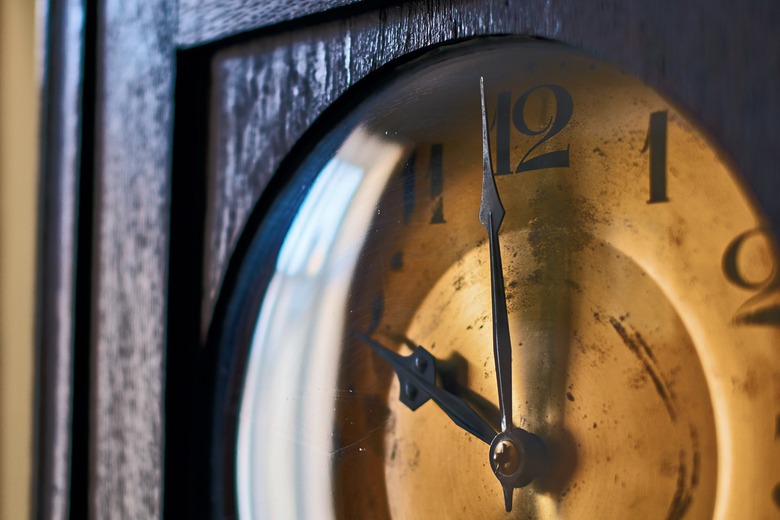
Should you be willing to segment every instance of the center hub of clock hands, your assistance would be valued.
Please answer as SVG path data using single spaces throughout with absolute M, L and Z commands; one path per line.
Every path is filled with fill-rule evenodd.
M 511 509 L 511 491 L 515 488 L 520 488 L 530 484 L 533 480 L 544 468 L 546 461 L 546 448 L 543 442 L 539 437 L 520 428 L 513 428 L 505 432 L 501 432 L 496 435 L 490 446 L 490 457 L 491 467 L 504 488 L 509 490 L 509 502 L 505 503 L 508 513 Z

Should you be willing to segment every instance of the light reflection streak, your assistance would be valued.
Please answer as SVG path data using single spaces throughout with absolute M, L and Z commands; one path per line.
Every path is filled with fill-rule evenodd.
M 363 243 L 380 197 L 391 174 L 398 169 L 405 156 L 404 146 L 374 137 L 358 127 L 320 173 L 296 216 L 280 251 L 275 270 L 268 287 L 253 336 L 242 397 L 239 419 L 236 470 L 238 512 L 241 519 L 333 518 L 332 459 L 342 448 L 333 446 L 333 424 L 341 340 L 347 315 L 348 291 Z
M 329 161 L 318 177 L 294 221 L 279 254 L 276 269 L 289 276 L 295 276 L 306 266 L 307 276 L 315 276 L 321 269 L 328 251 L 333 243 L 340 224 L 351 200 L 363 176 L 363 170 L 336 157 Z

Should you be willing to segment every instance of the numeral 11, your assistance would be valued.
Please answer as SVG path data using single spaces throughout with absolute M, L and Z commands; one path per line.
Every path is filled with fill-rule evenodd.
M 431 216 L 429 223 L 433 224 L 446 223 L 443 211 L 443 143 L 430 144 L 429 165 L 425 177 L 430 181 L 430 188 Z M 403 186 L 403 223 L 408 224 L 416 205 L 416 192 L 418 161 L 418 155 L 416 149 L 410 155 L 402 170 Z

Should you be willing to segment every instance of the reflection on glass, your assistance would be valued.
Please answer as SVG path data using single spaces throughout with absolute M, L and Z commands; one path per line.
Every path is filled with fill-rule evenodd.
M 358 257 L 379 198 L 390 175 L 398 168 L 405 154 L 402 146 L 369 135 L 359 127 L 323 168 L 299 210 L 279 253 L 275 272 L 267 289 L 252 341 L 241 406 L 238 433 L 237 487 L 239 516 L 244 519 L 332 518 L 331 456 L 333 451 L 333 408 L 339 348 L 345 322 L 347 294 Z
M 305 268 L 307 276 L 315 276 L 323 266 L 324 260 L 332 244 L 349 204 L 363 176 L 363 169 L 335 157 L 329 161 L 320 174 L 294 220 L 279 255 L 276 269 L 290 276 L 294 276 Z

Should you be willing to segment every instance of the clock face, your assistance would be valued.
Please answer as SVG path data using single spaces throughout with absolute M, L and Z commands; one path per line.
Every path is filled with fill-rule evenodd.
M 232 307 L 241 311 L 240 325 L 252 330 L 241 384 L 230 483 L 240 518 L 771 518 L 780 512 L 777 432 L 780 414 L 780 293 L 775 240 L 724 156 L 685 115 L 647 85 L 613 67 L 559 44 L 512 38 L 492 38 L 439 48 L 393 69 L 351 97 L 356 100 L 302 160 L 257 232 L 239 279 L 254 280 Z

